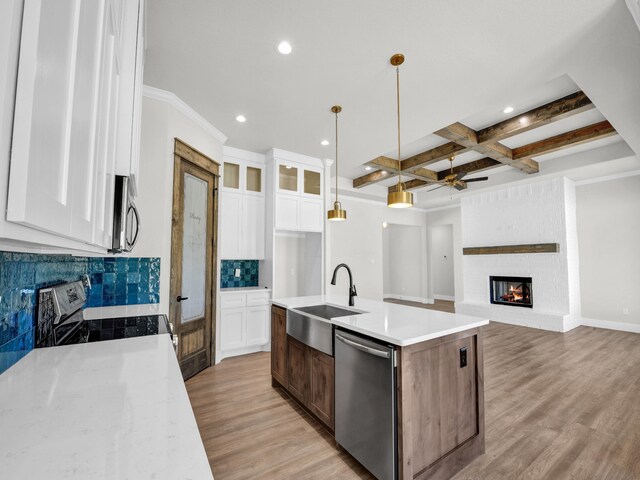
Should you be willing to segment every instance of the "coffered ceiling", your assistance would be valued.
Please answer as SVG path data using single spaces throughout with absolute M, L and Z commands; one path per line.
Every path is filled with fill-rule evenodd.
M 403 1 L 355 0 L 347 2 L 273 1 L 149 0 L 147 14 L 147 48 L 144 83 L 174 92 L 230 138 L 226 144 L 262 153 L 272 146 L 322 158 L 334 158 L 332 104 L 342 104 L 340 156 L 341 172 L 350 179 L 364 175 L 364 163 L 382 155 L 395 158 L 395 70 L 387 62 L 392 53 L 403 52 L 407 59 L 401 70 L 403 159 L 445 142 L 433 132 L 459 121 L 471 129 L 480 129 L 506 118 L 502 111 L 508 104 L 515 108 L 509 117 L 581 89 L 597 108 L 501 141 L 509 149 L 607 119 L 620 135 L 588 144 L 589 151 L 624 140 L 630 148 L 640 153 L 640 33 L 623 0 L 510 0 Z M 457 156 L 457 165 L 486 157 L 481 153 L 471 151 Z M 292 44 L 293 52 L 286 56 L 277 53 L 276 44 L 285 38 Z M 573 154 L 573 150 L 542 155 L 537 162 Z M 448 161 L 428 166 L 437 171 L 447 167 Z M 242 125 L 234 120 L 239 113 L 248 119 Z M 504 167 L 499 167 L 490 173 L 498 177 Z M 331 141 L 329 146 L 320 146 L 323 139 Z M 508 178 L 525 174 L 509 172 Z M 575 152 L 586 151 L 582 145 Z

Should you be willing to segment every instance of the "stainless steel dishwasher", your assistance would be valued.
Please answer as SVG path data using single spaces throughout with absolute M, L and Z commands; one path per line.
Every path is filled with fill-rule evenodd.
M 375 476 L 380 480 L 395 480 L 397 476 L 397 422 L 395 348 L 390 345 L 359 336 L 337 327 L 334 334 L 335 368 L 335 439 L 344 448 Z

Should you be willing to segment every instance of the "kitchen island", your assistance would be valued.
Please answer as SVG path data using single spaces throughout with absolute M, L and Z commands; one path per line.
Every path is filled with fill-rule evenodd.
M 344 365 L 338 365 L 338 332 L 350 332 L 365 342 L 374 341 L 389 345 L 395 352 L 393 363 L 394 424 L 395 448 L 396 476 L 401 479 L 448 479 L 484 452 L 484 405 L 482 327 L 490 322 L 485 319 L 357 298 L 355 307 L 348 307 L 348 296 L 327 295 L 278 299 L 272 300 L 272 385 L 285 389 L 291 396 L 330 430 L 339 442 L 345 427 L 339 422 L 350 417 L 337 415 L 335 409 L 346 396 L 363 407 L 369 408 L 375 396 L 366 397 L 358 393 L 359 387 L 339 389 Z M 333 357 L 333 347 L 314 348 L 314 343 L 297 334 L 294 323 L 302 318 L 295 314 L 313 306 L 326 304 L 351 311 L 329 320 L 315 318 L 335 331 L 336 358 Z M 371 423 L 379 422 L 379 416 L 372 414 Z M 367 467 L 366 462 L 355 453 L 350 452 Z M 359 426 L 368 427 L 367 420 Z M 308 337 L 313 341 L 317 332 Z M 391 478 L 380 474 L 378 478 Z
M 0 477 L 10 479 L 142 479 L 169 480 L 192 479 L 213 480 L 212 474 L 175 355 L 170 336 L 166 334 L 116 340 L 36 349 L 0 376 Z

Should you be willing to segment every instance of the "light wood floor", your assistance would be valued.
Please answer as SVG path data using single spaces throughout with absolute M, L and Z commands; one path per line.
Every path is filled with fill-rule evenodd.
M 455 305 L 453 301 L 441 300 L 434 300 L 434 304 L 427 304 L 423 303 L 397 299 L 391 298 L 385 298 L 384 302 L 397 304 L 411 306 L 415 307 L 446 312 L 451 313 L 455 313 Z
M 457 475 L 454 479 L 639 479 L 640 473 L 640 335 L 585 327 L 580 327 L 564 334 L 493 323 L 485 328 L 485 383 L 486 453 Z M 330 436 L 280 391 L 271 387 L 269 353 L 261 353 L 226 360 L 187 381 L 187 387 L 216 480 L 237 479 L 346 479 L 371 478 L 348 454 L 335 448 Z

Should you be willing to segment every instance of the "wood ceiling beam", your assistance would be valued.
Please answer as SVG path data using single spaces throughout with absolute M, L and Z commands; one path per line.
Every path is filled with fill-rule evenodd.
M 508 147 L 497 142 L 493 143 L 487 143 L 480 145 L 478 142 L 477 132 L 461 123 L 457 122 L 435 132 L 435 134 L 465 147 L 476 151 L 507 165 L 511 166 L 529 174 L 539 172 L 537 161 L 527 160 L 520 161 L 513 158 L 512 150 Z
M 498 167 L 503 165 L 502 163 L 494 159 L 487 157 L 481 159 L 457 166 L 453 168 L 453 174 L 463 173 L 470 174 L 479 172 Z M 438 180 L 444 180 L 447 175 L 451 174 L 451 168 L 438 172 Z
M 361 188 L 387 179 L 397 174 L 398 161 L 387 157 L 381 156 L 369 161 L 366 165 L 379 168 L 379 170 L 369 173 L 353 180 L 353 188 Z M 438 176 L 437 172 L 424 168 L 418 168 L 411 172 L 403 172 L 403 176 L 424 181 L 427 183 L 438 181 Z
M 554 152 L 570 147 L 600 139 L 617 134 L 617 132 L 607 120 L 552 137 L 513 149 L 514 159 L 529 159 L 534 156 L 542 155 Z
M 435 183 L 421 180 L 417 179 L 413 179 L 402 183 L 404 183 L 405 190 L 412 190 L 428 185 L 432 185 Z M 389 193 L 393 193 L 393 192 L 397 191 L 397 184 L 389 187 L 388 188 Z
M 463 172 L 467 174 L 475 173 L 498 167 L 503 165 L 502 163 L 492 158 L 487 157 L 478 160 L 457 166 L 453 168 L 453 173 L 456 174 Z M 405 182 L 405 190 L 414 190 L 434 183 L 436 182 L 423 181 L 416 179 Z M 451 174 L 451 169 L 447 169 L 437 172 L 437 180 L 440 181 L 445 179 L 447 175 Z M 397 189 L 397 185 L 389 186 L 389 192 L 395 192 Z
M 439 161 L 447 159 L 453 155 L 462 154 L 470 149 L 451 141 L 450 143 L 444 144 L 408 158 L 402 161 L 402 169 L 403 173 L 414 171 L 419 168 Z
M 360 188 L 377 183 L 392 177 L 393 174 L 387 171 L 381 170 L 377 170 L 357 178 L 353 180 L 353 188 Z
M 477 136 L 479 144 L 493 143 L 542 126 L 594 108 L 593 103 L 581 90 L 572 94 L 546 104 L 478 131 Z

